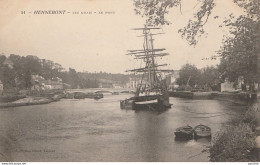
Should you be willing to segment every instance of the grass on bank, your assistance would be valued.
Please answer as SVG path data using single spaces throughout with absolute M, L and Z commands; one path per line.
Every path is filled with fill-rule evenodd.
M 237 117 L 231 121 L 229 125 L 223 126 L 223 129 L 219 132 L 217 134 L 213 140 L 212 144 L 209 148 L 210 156 L 210 160 L 214 162 L 222 162 L 245 161 L 247 162 L 252 161 L 259 161 L 256 155 L 252 153 L 256 145 L 255 139 L 256 135 L 255 129 L 259 121 L 260 117 L 259 108 L 257 107 L 250 107 L 243 116 Z

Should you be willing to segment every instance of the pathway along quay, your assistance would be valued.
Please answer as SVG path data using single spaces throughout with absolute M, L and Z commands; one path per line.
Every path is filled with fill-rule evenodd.
M 233 117 L 237 115 L 243 114 L 246 107 L 236 105 L 230 102 L 226 102 L 217 100 L 190 100 L 178 98 L 170 98 L 170 103 L 173 104 L 169 110 L 161 112 L 121 110 L 119 106 L 119 101 L 132 96 L 131 94 L 121 94 L 119 95 L 107 95 L 102 99 L 98 100 L 90 99 L 63 99 L 60 101 L 47 104 L 5 108 L 0 108 L 0 150 L 1 154 L 0 158 L 4 161 L 209 161 L 209 153 L 202 151 L 210 144 L 210 140 L 204 139 L 181 141 L 175 139 L 174 132 L 176 128 L 188 124 L 193 127 L 200 124 L 204 124 L 211 127 L 213 137 L 221 128 L 222 124 L 226 123 Z

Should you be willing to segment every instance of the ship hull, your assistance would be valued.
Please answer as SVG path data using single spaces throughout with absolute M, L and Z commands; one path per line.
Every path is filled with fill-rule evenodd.
M 165 110 L 171 107 L 171 104 L 169 104 L 169 97 L 168 97 L 164 95 L 154 95 L 150 96 L 136 96 L 126 100 L 120 102 L 121 108 L 122 109 L 142 110 L 152 110 L 154 111 Z

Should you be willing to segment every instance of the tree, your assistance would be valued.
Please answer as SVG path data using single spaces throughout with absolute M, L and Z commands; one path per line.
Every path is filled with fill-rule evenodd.
M 6 56 L 4 55 L 0 55 L 0 65 L 1 67 L 3 63 L 6 59 Z
M 9 89 L 15 87 L 15 76 L 14 71 L 7 66 L 5 65 L 6 66 L 1 66 L 0 71 L 0 79 L 2 82 L 4 86 L 4 89 Z
M 231 16 L 229 19 L 225 20 L 224 25 L 230 29 L 230 33 L 233 36 L 226 37 L 223 45 L 220 51 L 219 50 L 219 55 L 221 58 L 220 68 L 222 73 L 222 78 L 227 78 L 231 81 L 234 82 L 238 80 L 241 76 L 244 80 L 244 83 L 250 85 L 250 90 L 254 90 L 254 83 L 260 81 L 260 76 L 257 70 L 257 65 L 258 65 L 257 61 L 259 57 L 260 47 L 260 24 L 259 20 L 260 14 L 260 2 L 257 0 L 246 1 L 244 0 L 236 0 L 235 2 L 241 7 L 245 9 L 247 13 L 246 15 L 243 15 L 236 19 Z
M 213 90 L 219 90 L 218 87 L 221 81 L 220 78 L 220 73 L 218 69 L 218 68 L 211 66 L 209 66 L 201 69 L 201 73 L 200 82 L 201 86 L 205 87 L 209 87 Z
M 200 72 L 195 66 L 190 64 L 185 64 L 187 65 L 184 65 L 181 69 L 179 73 L 179 78 L 177 80 L 177 84 L 180 85 L 188 85 L 192 87 L 195 87 L 195 85 L 199 85 L 200 83 Z
M 171 23 L 169 21 L 165 19 L 165 15 L 168 14 L 170 8 L 175 8 L 179 7 L 181 13 L 182 1 L 184 0 L 134 0 L 135 10 L 136 14 L 143 16 L 141 17 L 146 17 L 146 24 L 151 26 L 155 26 L 168 25 Z M 206 23 L 211 13 L 211 12 L 215 5 L 214 0 L 197 0 L 200 5 L 200 7 L 198 11 L 196 11 L 193 18 L 189 20 L 187 26 L 182 29 L 179 30 L 179 33 L 181 33 L 182 37 L 186 39 L 190 45 L 196 45 L 199 37 L 204 33 L 203 25 Z

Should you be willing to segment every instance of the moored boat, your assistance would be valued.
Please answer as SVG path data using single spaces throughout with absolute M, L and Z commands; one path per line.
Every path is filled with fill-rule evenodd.
M 204 137 L 208 138 L 211 137 L 211 128 L 205 125 L 199 124 L 201 125 L 199 125 L 195 127 L 194 128 L 194 137 L 197 138 Z
M 161 95 L 157 94 L 159 95 L 142 96 L 138 96 L 132 97 L 128 99 L 121 101 L 120 100 L 120 105 L 121 109 L 125 109 L 142 110 L 163 110 L 167 109 L 171 107 L 171 103 L 170 105 L 168 101 L 165 102 L 165 96 Z
M 138 28 L 133 30 L 142 30 L 143 32 L 144 40 L 143 49 L 137 50 L 129 50 L 129 53 L 126 55 L 133 55 L 138 60 L 142 60 L 145 64 L 145 66 L 141 68 L 131 70 L 127 70 L 136 74 L 141 74 L 141 78 L 142 77 L 135 93 L 135 96 L 125 100 L 120 101 L 120 106 L 123 110 L 126 107 L 130 107 L 134 110 L 165 110 L 171 107 L 171 105 L 169 102 L 169 96 L 167 87 L 165 79 L 162 79 L 162 72 L 172 72 L 168 70 L 157 69 L 162 66 L 166 66 L 168 64 L 162 64 L 160 65 L 156 63 L 156 57 L 160 57 L 168 55 L 168 53 L 160 53 L 165 50 L 164 48 L 160 49 L 154 49 L 153 41 L 155 40 L 151 37 L 156 34 L 152 34 L 151 31 L 153 29 L 161 29 L 159 28 L 151 28 L 145 26 L 144 28 Z
M 193 135 L 194 131 L 192 127 L 188 125 L 186 126 L 185 126 L 177 128 L 175 132 L 174 133 L 176 138 L 183 138 L 181 139 L 193 138 Z

